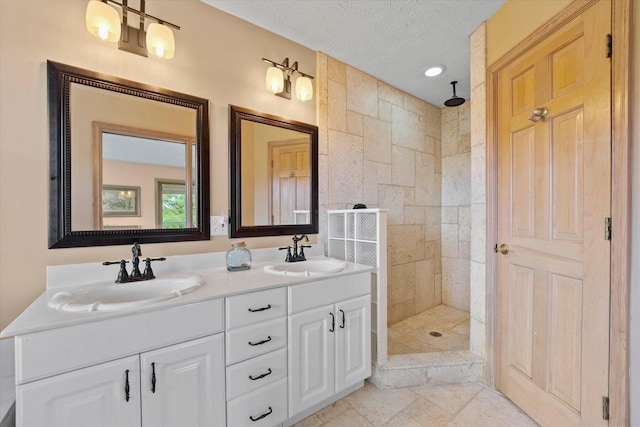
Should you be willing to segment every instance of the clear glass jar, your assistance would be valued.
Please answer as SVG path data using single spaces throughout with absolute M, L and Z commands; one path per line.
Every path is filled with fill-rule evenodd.
M 247 249 L 244 241 L 240 241 L 232 244 L 232 248 L 226 253 L 226 266 L 228 271 L 238 271 L 247 270 L 251 268 L 252 259 L 251 252 Z

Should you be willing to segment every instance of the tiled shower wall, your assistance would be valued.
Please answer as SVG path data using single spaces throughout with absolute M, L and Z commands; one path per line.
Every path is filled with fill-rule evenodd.
M 394 323 L 441 303 L 441 169 L 441 110 L 322 53 L 318 53 L 317 74 L 319 141 L 320 241 L 326 244 L 327 210 L 350 208 L 356 203 L 365 203 L 368 207 L 388 208 L 388 322 Z
M 441 235 L 442 245 L 442 303 L 460 310 L 469 311 L 470 307 L 470 253 L 471 231 L 471 148 L 470 121 L 470 101 L 460 106 L 453 108 L 442 109 L 442 217 Z

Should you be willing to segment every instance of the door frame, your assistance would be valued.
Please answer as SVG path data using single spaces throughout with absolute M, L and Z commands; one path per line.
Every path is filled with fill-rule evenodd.
M 612 5 L 612 24 L 613 46 L 611 91 L 612 95 L 612 189 L 611 213 L 612 217 L 610 318 L 609 373 L 610 425 L 628 425 L 630 420 L 629 383 L 629 328 L 631 217 L 631 137 L 630 130 L 631 76 L 632 0 L 613 0 Z M 492 386 L 495 380 L 497 283 L 497 257 L 489 257 L 497 240 L 497 91 L 497 74 L 507 65 L 594 4 L 598 0 L 575 0 L 502 57 L 487 67 L 486 83 L 487 87 L 487 132 L 486 175 L 487 183 L 486 218 L 486 251 L 487 255 L 486 272 L 486 331 L 485 380 Z

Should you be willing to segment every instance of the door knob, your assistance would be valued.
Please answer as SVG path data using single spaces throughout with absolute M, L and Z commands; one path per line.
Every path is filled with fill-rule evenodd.
M 528 119 L 533 122 L 537 122 L 546 116 L 549 110 L 545 107 L 538 107 L 533 110 L 532 114 Z
M 505 255 L 509 253 L 510 249 L 508 244 L 503 244 L 505 243 L 501 244 L 498 247 L 497 243 L 494 248 L 495 252 L 500 252 L 500 253 Z

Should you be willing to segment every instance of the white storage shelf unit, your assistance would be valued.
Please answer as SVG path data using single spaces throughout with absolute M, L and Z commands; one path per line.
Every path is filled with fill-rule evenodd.
M 383 362 L 387 356 L 387 209 L 350 209 L 346 210 L 328 210 L 328 256 L 377 268 L 371 275 L 372 284 L 371 295 L 372 303 L 371 312 L 372 320 L 371 324 L 372 334 L 372 360 L 379 363 Z

